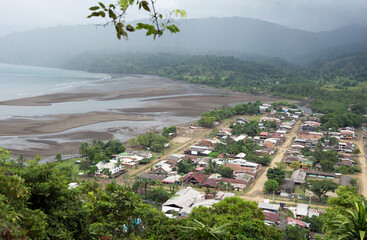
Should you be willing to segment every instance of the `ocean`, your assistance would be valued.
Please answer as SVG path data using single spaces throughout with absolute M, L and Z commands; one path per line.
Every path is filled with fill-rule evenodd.
M 63 91 L 87 84 L 93 81 L 111 77 L 105 74 L 100 74 L 77 71 L 64 70 L 60 69 L 38 67 L 17 65 L 1 64 L 0 62 L 0 101 L 34 96 L 53 93 Z

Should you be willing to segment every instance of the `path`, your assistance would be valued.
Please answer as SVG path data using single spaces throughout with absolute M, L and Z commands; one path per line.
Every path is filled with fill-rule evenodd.
M 173 154 L 178 153 L 182 154 L 185 149 L 194 144 L 204 139 L 205 136 L 210 134 L 213 130 L 214 129 L 209 129 L 199 128 L 193 131 L 200 131 L 200 133 L 195 135 L 195 136 L 189 139 L 192 139 L 188 141 L 180 144 L 158 158 L 156 159 L 147 166 L 141 168 L 129 170 L 126 174 L 130 176 L 134 176 L 139 174 L 145 173 L 150 171 L 151 167 L 160 161 L 167 158 Z M 228 127 L 230 125 L 231 121 L 232 121 L 242 116 L 235 116 L 233 117 L 225 120 L 218 126 L 216 127 L 219 129 Z
M 252 188 L 246 194 L 243 198 L 245 199 L 249 199 L 253 201 L 262 201 L 264 198 L 264 194 L 263 190 L 264 188 L 264 184 L 267 179 L 266 174 L 269 168 L 277 167 L 276 163 L 280 163 L 282 160 L 285 154 L 290 147 L 293 141 L 293 138 L 296 137 L 301 122 L 299 119 L 297 122 L 289 133 L 287 137 L 285 142 L 278 148 L 278 152 L 274 158 L 271 163 L 265 170 L 262 174 L 262 175 L 257 178 L 253 184 Z
M 365 145 L 365 141 L 364 137 L 366 136 L 366 130 L 365 130 L 361 132 L 361 134 L 360 139 L 357 141 L 352 141 L 356 144 L 360 151 L 359 158 L 359 162 L 361 170 L 361 171 L 362 172 L 357 175 L 354 175 L 359 179 L 358 183 L 359 185 L 360 193 L 366 197 L 367 197 L 367 176 L 365 175 L 367 172 L 366 153 Z

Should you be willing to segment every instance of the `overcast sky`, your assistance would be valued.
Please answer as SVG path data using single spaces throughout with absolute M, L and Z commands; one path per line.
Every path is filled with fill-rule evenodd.
M 157 4 L 162 11 L 167 13 L 169 9 L 183 9 L 187 11 L 187 18 L 220 17 L 227 17 L 234 16 L 247 17 L 269 21 L 290 27 L 310 31 L 318 31 L 329 30 L 351 24 L 367 25 L 367 0 L 158 0 Z M 85 19 L 89 12 L 88 8 L 98 2 L 94 0 L 5 0 L 1 2 L 0 27 L 0 35 L 4 35 L 11 32 L 27 30 L 35 28 L 65 25 L 75 25 L 80 24 L 95 23 L 95 20 Z M 129 13 L 128 18 L 132 20 L 147 17 L 146 15 L 138 14 L 136 10 Z M 105 3 L 116 2 L 107 0 L 99 0 Z

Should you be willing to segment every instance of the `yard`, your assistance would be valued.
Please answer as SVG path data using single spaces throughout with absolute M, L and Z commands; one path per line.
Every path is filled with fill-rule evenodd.
M 79 165 L 75 162 L 82 160 L 79 158 L 73 158 L 73 159 L 58 161 L 60 162 L 55 162 L 56 164 L 56 168 L 60 169 L 66 167 L 71 167 L 72 171 L 72 176 L 73 178 L 78 177 L 78 173 L 82 171 L 79 170 Z

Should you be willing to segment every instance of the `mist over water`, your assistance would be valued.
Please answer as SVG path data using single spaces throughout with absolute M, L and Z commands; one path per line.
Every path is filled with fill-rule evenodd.
M 79 71 L 73 71 L 50 68 L 34 67 L 17 65 L 1 64 L 0 62 L 0 101 L 20 98 L 53 93 L 62 91 L 66 91 L 75 87 L 84 85 L 90 82 L 109 77 L 105 74 L 91 73 Z

